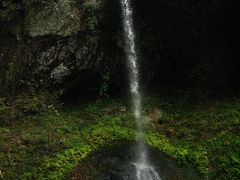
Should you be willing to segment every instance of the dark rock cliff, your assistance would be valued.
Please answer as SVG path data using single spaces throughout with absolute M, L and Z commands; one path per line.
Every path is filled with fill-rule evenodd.
M 82 89 L 85 85 L 89 88 L 101 86 L 105 74 L 111 77 L 106 80 L 119 91 L 120 86 L 124 85 L 124 63 L 120 6 L 119 1 L 113 0 L 55 0 L 51 1 L 43 0 L 1 0 L 0 6 L 0 95 L 6 96 L 16 94 L 30 88 L 35 89 L 47 88 L 60 94 L 80 83 Z M 219 88 L 224 88 L 238 84 L 238 62 L 237 58 L 238 50 L 236 36 L 237 32 L 235 18 L 236 4 L 235 0 L 192 1 L 188 0 L 184 1 L 133 0 L 134 15 L 138 46 L 141 63 L 142 79 L 147 88 L 159 89 L 161 87 L 170 85 L 175 87 L 184 86 Z
M 0 93 L 3 95 L 11 95 L 17 93 L 18 89 L 30 84 L 35 87 L 45 86 L 57 90 L 60 94 L 82 78 L 88 78 L 99 79 L 94 76 L 100 76 L 105 70 L 105 66 L 117 65 L 113 49 L 117 49 L 116 40 L 111 39 L 116 38 L 114 33 L 119 33 L 113 28 L 107 29 L 111 24 L 111 16 L 109 20 L 109 14 L 116 14 L 117 12 L 112 5 L 112 10 L 107 8 L 112 2 L 97 1 L 93 0 L 89 1 L 65 0 L 46 1 L 40 0 L 23 1 L 5 0 L 0 3 L 0 22 L 1 26 L 0 35 L 1 39 L 0 48 Z M 108 62 L 110 58 L 112 62 Z

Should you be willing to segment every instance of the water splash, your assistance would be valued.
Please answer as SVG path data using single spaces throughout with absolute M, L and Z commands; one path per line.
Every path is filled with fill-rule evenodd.
M 134 164 L 136 168 L 136 176 L 137 180 L 158 180 L 162 179 L 160 177 L 152 166 L 147 165 L 144 163 L 134 163 Z
M 135 120 L 136 124 L 136 128 L 139 133 L 144 134 L 142 118 L 141 117 L 141 96 L 139 82 L 139 68 L 137 52 L 135 42 L 135 35 L 133 25 L 132 14 L 132 10 L 130 0 L 121 0 L 122 13 L 125 39 L 125 49 L 128 67 L 129 71 L 130 89 L 132 97 L 132 102 Z M 147 149 L 144 144 L 143 137 L 142 135 L 138 141 L 139 141 L 137 149 L 137 159 L 135 163 L 133 163 L 136 168 L 136 169 L 137 175 L 136 173 L 137 180 L 159 180 L 161 179 L 155 170 L 149 163 L 147 159 Z

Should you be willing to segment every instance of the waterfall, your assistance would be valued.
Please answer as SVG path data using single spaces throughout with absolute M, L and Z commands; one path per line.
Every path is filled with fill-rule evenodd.
M 130 0 L 121 0 L 122 13 L 123 19 L 123 23 L 125 39 L 125 50 L 128 68 L 129 68 L 129 74 L 130 88 L 132 99 L 132 103 L 135 121 L 136 126 L 136 130 L 142 135 L 138 140 L 137 153 L 137 157 L 136 162 L 133 163 L 136 168 L 136 180 L 159 180 L 161 179 L 153 167 L 149 164 L 147 156 L 148 156 L 147 150 L 144 143 L 143 134 L 144 136 L 143 124 L 141 116 L 141 97 L 139 81 L 139 69 L 138 58 L 135 41 L 135 35 L 133 25 L 132 12 Z

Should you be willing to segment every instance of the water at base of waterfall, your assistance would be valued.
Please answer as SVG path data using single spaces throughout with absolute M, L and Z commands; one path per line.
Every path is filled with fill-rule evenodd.
M 132 103 L 135 120 L 136 128 L 137 131 L 143 134 L 144 134 L 143 128 L 142 125 L 143 124 L 141 116 L 141 97 L 139 81 L 139 70 L 138 59 L 135 42 L 135 35 L 133 25 L 132 14 L 132 10 L 130 0 L 121 0 L 122 13 L 125 39 L 125 48 L 127 63 L 129 70 L 130 91 L 132 96 Z M 138 146 L 136 162 L 133 163 L 136 169 L 136 174 L 137 180 L 159 180 L 161 179 L 158 174 L 155 170 L 148 162 L 147 153 L 147 149 L 144 147 L 143 138 L 140 141 Z
M 160 176 L 158 174 L 154 168 L 153 166 L 148 163 L 147 152 L 147 150 L 141 150 L 139 154 L 138 161 L 134 163 L 132 163 L 136 169 L 136 179 L 139 180 L 161 180 Z
M 179 180 L 191 179 L 198 180 L 207 180 L 207 178 L 198 175 L 194 169 L 182 166 L 179 166 L 177 162 L 166 155 L 154 149 L 147 145 L 144 146 L 147 150 L 149 163 L 150 162 L 154 164 L 149 164 L 146 162 L 142 163 L 144 160 L 146 154 L 143 153 L 137 161 L 135 157 L 138 153 L 138 142 L 128 142 L 124 141 L 118 143 L 111 146 L 107 146 L 100 150 L 92 153 L 83 161 L 82 161 L 74 171 L 65 178 L 68 179 L 86 179 L 86 177 L 91 179 L 102 180 L 157 180 L 161 179 L 168 180 L 168 179 Z
M 142 163 L 133 163 L 136 169 L 136 176 L 138 180 L 161 180 L 161 179 L 158 174 L 153 167 Z

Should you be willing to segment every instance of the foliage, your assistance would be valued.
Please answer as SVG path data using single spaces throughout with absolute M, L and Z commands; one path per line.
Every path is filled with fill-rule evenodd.
M 97 18 L 94 16 L 87 18 L 86 21 L 86 26 L 90 33 L 91 32 L 95 32 L 97 28 L 98 22 Z
M 134 135 L 133 131 L 119 126 L 111 126 L 110 123 L 108 125 L 101 121 L 100 123 L 92 127 L 88 127 L 81 132 L 81 137 L 83 137 L 79 139 L 81 145 L 67 150 L 63 152 L 57 154 L 53 157 L 47 157 L 45 161 L 43 162 L 42 169 L 40 169 L 40 173 L 37 178 L 56 179 L 60 179 L 64 177 L 69 171 L 76 167 L 80 160 L 81 160 L 85 157 L 91 152 L 101 147 L 112 144 L 125 139 L 130 140 L 134 140 Z M 51 173 L 49 172 L 51 168 Z
M 156 124 L 153 125 L 156 131 L 163 132 L 169 138 L 171 142 L 187 146 L 189 150 L 196 149 L 196 148 L 201 150 L 194 152 L 205 152 L 209 162 L 209 176 L 215 179 L 238 179 L 240 167 L 239 162 L 240 158 L 238 154 L 240 154 L 239 149 L 239 139 L 240 117 L 240 105 L 238 99 L 227 100 L 209 101 L 195 104 L 186 98 L 175 98 L 173 101 L 171 97 L 165 96 L 164 97 L 154 98 L 153 100 L 149 99 L 147 100 L 151 104 L 149 108 L 156 106 L 162 109 L 162 113 Z M 192 160 L 193 164 L 198 163 L 205 165 L 197 167 L 206 167 L 206 161 L 204 157 L 199 157 L 203 162 Z M 203 168 L 201 171 L 206 171 L 207 169 Z
M 210 140 L 211 150 L 209 147 L 209 154 L 210 160 L 213 165 L 214 169 L 215 168 L 214 172 L 212 172 L 211 176 L 216 179 L 217 178 L 221 177 L 223 179 L 239 179 L 240 169 L 240 155 L 239 151 L 240 147 L 240 136 L 234 136 L 233 134 L 223 131 L 215 137 L 214 137 Z
M 85 30 L 89 33 L 96 33 L 98 24 L 99 24 L 97 16 L 96 8 L 90 5 L 86 5 L 88 6 L 85 6 L 84 13 L 85 18 L 84 19 Z
M 116 125 L 110 121 L 106 119 L 94 126 L 89 127 L 83 130 L 82 134 L 81 145 L 57 154 L 52 157 L 47 157 L 43 164 L 39 177 L 50 179 L 60 179 L 64 177 L 69 171 L 76 167 L 79 162 L 90 153 L 102 147 L 118 142 L 118 141 L 129 140 L 134 141 L 135 134 L 133 130 Z M 199 166 L 199 171 L 202 173 L 206 173 L 208 163 L 205 151 L 189 151 L 185 148 L 178 147 L 170 144 L 166 138 L 153 133 L 149 133 L 146 137 L 147 143 L 153 147 L 169 155 L 180 162 L 185 164 L 194 163 Z M 119 119 L 113 119 L 113 122 L 115 121 L 115 123 L 119 121 Z
M 109 88 L 109 86 L 111 78 L 111 74 L 109 72 L 105 72 L 107 73 L 102 74 L 102 83 L 101 83 L 99 92 L 100 96 L 105 98 L 109 98 L 109 93 L 108 95 L 109 91 L 110 86 Z
M 0 123 L 5 123 L 17 118 L 18 116 L 18 114 L 15 109 L 7 104 L 6 99 L 0 99 Z
M 43 112 L 52 111 L 56 111 L 55 107 L 57 103 L 56 98 L 50 95 L 42 94 L 27 95 L 23 94 L 14 98 L 13 100 L 8 100 L 4 98 L 0 99 L 0 122 L 3 123 L 9 123 L 13 121 L 21 118 L 25 116 L 36 114 Z
M 98 149 L 122 141 L 133 141 L 135 138 L 134 126 L 132 113 L 121 102 L 108 99 L 91 103 L 83 108 L 58 110 L 58 113 L 51 111 L 24 117 L 27 121 L 12 127 L 8 126 L 0 128 L 0 145 L 4 148 L 0 155 L 0 168 L 3 176 L 7 179 L 15 179 L 21 177 L 21 179 L 60 179 L 64 177 L 72 170 L 87 156 Z M 151 121 L 151 128 L 146 129 L 147 132 L 145 137 L 146 143 L 171 157 L 181 164 L 188 167 L 194 167 L 199 173 L 204 174 L 209 173 L 209 178 L 218 179 L 237 179 L 239 172 L 239 151 L 240 147 L 238 131 L 239 119 L 239 104 L 236 102 L 229 102 L 201 104 L 196 105 L 188 103 L 184 100 L 180 100 L 169 98 L 148 98 L 144 99 L 145 110 L 144 115 L 152 114 L 150 113 L 155 106 L 161 108 L 162 114 L 158 121 Z M 16 151 L 11 151 L 11 149 L 16 149 Z
M 146 140 L 148 144 L 160 151 L 165 153 L 171 157 L 175 159 L 180 163 L 184 164 L 185 165 L 195 164 L 196 167 L 201 174 L 207 174 L 208 172 L 208 161 L 207 152 L 204 148 L 200 146 L 192 148 L 187 147 L 175 146 L 170 143 L 163 135 L 159 135 L 155 133 L 148 133 L 146 136 Z

